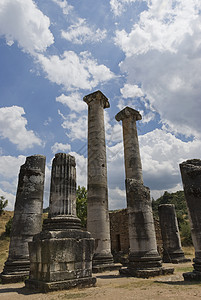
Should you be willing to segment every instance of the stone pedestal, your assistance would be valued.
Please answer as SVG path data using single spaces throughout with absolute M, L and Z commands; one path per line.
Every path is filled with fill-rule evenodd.
M 76 214 L 76 179 L 75 158 L 69 155 L 63 153 L 55 154 L 52 167 L 50 194 L 50 211 L 48 217 L 44 222 L 42 232 L 33 238 L 33 242 L 29 243 L 30 257 L 30 274 L 29 278 L 25 283 L 27 288 L 39 290 L 43 292 L 47 292 L 55 290 L 67 289 L 75 287 L 87 287 L 95 285 L 97 279 L 92 276 L 92 260 L 94 248 L 94 242 L 89 232 L 85 232 L 81 230 L 81 223 Z
M 4 267 L 1 277 L 3 283 L 9 283 L 23 281 L 29 274 L 29 269 L 30 265 L 29 256 L 28 243 L 32 240 L 33 236 L 41 231 L 42 227 L 43 194 L 44 188 L 45 166 L 45 157 L 41 155 L 35 155 L 26 158 L 25 164 L 21 166 L 19 175 L 13 221 L 11 235 L 9 251 L 9 255 Z
M 157 248 L 154 224 L 152 210 L 149 188 L 145 187 L 143 184 L 142 170 L 139 147 L 136 124 L 136 120 L 141 120 L 141 116 L 138 111 L 128 107 L 126 107 L 116 115 L 116 120 L 118 121 L 122 120 L 123 130 L 124 150 L 126 181 L 126 185 L 127 205 L 129 217 L 129 234 L 130 250 L 128 268 L 119 271 L 123 275 L 147 278 L 150 277 L 169 273 L 173 273 L 174 269 L 166 269 L 162 267 L 161 258 L 158 253 Z
M 193 265 L 194 269 L 193 272 L 183 273 L 184 280 L 201 280 L 201 160 L 197 159 L 191 159 L 193 160 L 188 160 L 180 164 L 180 168 L 184 191 L 188 209 L 190 222 L 191 226 L 191 231 L 193 243 L 195 250 L 195 257 L 193 260 L 194 264 Z
M 90 233 L 91 231 L 92 236 L 95 240 L 95 253 L 93 259 L 93 272 L 103 271 L 107 269 L 115 268 L 113 261 L 113 257 L 111 253 L 110 228 L 108 205 L 107 169 L 106 154 L 104 119 L 104 109 L 109 107 L 108 99 L 99 91 L 98 91 L 84 97 L 84 101 L 88 104 L 88 192 L 87 197 L 88 201 L 87 208 L 87 228 Z
M 163 204 L 161 205 L 160 205 L 158 210 L 159 214 L 159 218 L 160 222 L 161 232 L 163 243 L 163 262 L 168 263 L 181 263 L 188 262 L 191 260 L 186 258 L 185 259 L 184 253 L 182 249 L 180 236 L 179 231 L 178 223 L 175 210 L 175 206 L 172 204 Z

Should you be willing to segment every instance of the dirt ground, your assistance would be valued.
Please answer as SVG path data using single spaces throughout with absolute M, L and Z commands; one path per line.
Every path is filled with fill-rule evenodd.
M 148 279 L 143 279 L 128 277 L 120 277 L 117 271 L 101 273 L 96 275 L 97 279 L 96 287 L 81 289 L 76 289 L 66 290 L 48 293 L 49 294 L 35 293 L 25 288 L 24 283 L 8 284 L 4 285 L 0 284 L 0 300 L 12 300 L 10 299 L 18 300 L 24 299 L 31 300 L 41 300 L 84 299 L 88 299 L 107 300 L 105 299 L 124 300 L 130 299 L 143 300 L 152 299 L 169 300 L 182 300 L 201 299 L 201 283 L 190 283 L 184 282 L 182 273 L 192 269 L 192 263 L 186 263 L 184 264 L 174 265 L 168 264 L 164 264 L 164 266 L 175 266 L 175 271 L 173 275 L 155 277 Z

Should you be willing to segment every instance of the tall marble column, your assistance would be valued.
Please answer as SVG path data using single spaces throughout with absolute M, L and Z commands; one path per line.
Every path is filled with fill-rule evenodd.
M 115 116 L 117 121 L 122 121 L 124 146 L 124 153 L 126 180 L 126 185 L 127 205 L 129 217 L 129 231 L 130 251 L 128 269 L 120 271 L 123 275 L 124 273 L 139 277 L 147 277 L 173 272 L 172 270 L 165 270 L 161 264 L 161 258 L 158 253 L 157 248 L 155 231 L 152 210 L 149 188 L 143 185 L 142 169 L 136 124 L 136 120 L 141 120 L 141 116 L 139 112 L 129 107 L 126 107 Z
M 177 218 L 175 208 L 176 207 L 172 204 L 163 204 L 158 207 L 160 225 L 163 244 L 163 262 L 168 263 L 168 262 L 173 263 L 182 263 L 190 261 L 189 259 L 185 258 L 184 253 L 182 249 L 180 236 Z
M 25 283 L 27 288 L 39 290 L 43 292 L 47 292 L 55 290 L 68 289 L 76 287 L 87 287 L 92 286 L 96 283 L 96 278 L 92 276 L 92 260 L 94 248 L 94 242 L 89 232 L 81 230 L 81 223 L 76 214 L 76 178 L 75 159 L 73 156 L 62 153 L 57 153 L 53 161 L 52 168 L 50 194 L 50 211 L 47 219 L 44 220 L 43 228 L 42 232 L 34 236 L 33 242 L 29 243 L 30 259 L 30 274 L 29 278 Z
M 88 201 L 87 208 L 87 229 L 91 232 L 92 236 L 95 240 L 95 253 L 93 259 L 93 272 L 101 268 L 109 268 L 113 266 L 113 257 L 111 253 L 110 228 L 108 205 L 107 167 L 106 154 L 104 119 L 104 108 L 108 108 L 110 106 L 107 98 L 103 95 L 101 91 L 97 91 L 84 97 L 84 101 L 88 104 L 88 192 L 87 197 Z
M 191 232 L 193 243 L 195 250 L 195 257 L 193 260 L 194 264 L 193 265 L 194 269 L 193 272 L 188 272 L 183 274 L 185 280 L 201 280 L 201 159 L 192 159 L 183 162 L 180 164 L 180 168 L 184 191 L 185 196 L 187 204 L 189 217 L 191 226 Z
M 8 283 L 22 281 L 28 276 L 30 264 L 29 256 L 28 243 L 32 240 L 33 236 L 41 231 L 42 227 L 43 198 L 45 171 L 45 156 L 39 155 L 34 155 L 26 158 L 25 164 L 21 166 L 19 175 L 13 221 L 11 235 L 9 251 L 9 255 L 4 267 L 1 277 L 3 283 Z

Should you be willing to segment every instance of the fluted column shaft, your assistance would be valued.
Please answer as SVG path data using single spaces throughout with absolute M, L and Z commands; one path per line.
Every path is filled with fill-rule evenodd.
M 58 153 L 53 160 L 52 167 L 51 181 L 50 194 L 50 206 L 49 217 L 53 217 L 61 215 L 72 215 L 76 216 L 76 172 L 75 165 L 76 167 L 75 159 L 73 156 L 62 153 Z
M 55 230 L 71 228 L 71 229 L 80 228 L 81 223 L 76 214 L 76 168 L 75 158 L 69 154 L 63 153 L 56 153 L 52 163 L 51 181 L 50 192 L 50 202 L 48 218 L 44 220 L 43 225 L 43 229 L 51 230 Z

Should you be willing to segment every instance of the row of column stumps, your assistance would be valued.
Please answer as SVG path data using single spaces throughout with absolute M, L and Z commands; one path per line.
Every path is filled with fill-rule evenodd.
M 29 279 L 24 282 L 27 288 L 44 292 L 48 292 L 56 290 L 60 290 L 78 287 L 87 287 L 94 286 L 96 282 L 96 278 L 92 276 L 92 260 L 94 248 L 94 241 L 90 233 L 81 229 L 81 223 L 76 214 L 76 179 L 75 158 L 70 155 L 62 153 L 56 154 L 52 164 L 50 195 L 49 212 L 48 218 L 44 220 L 43 229 L 41 232 L 33 237 L 33 241 L 29 243 L 30 259 L 30 272 Z
M 144 186 L 143 183 L 142 169 L 137 131 L 136 122 L 142 118 L 139 112 L 129 107 L 126 107 L 115 116 L 117 121 L 122 121 L 123 131 L 124 150 L 125 170 L 126 178 L 125 182 L 126 188 L 127 205 L 129 218 L 129 232 L 130 250 L 128 267 L 120 270 L 120 274 L 130 276 L 146 278 L 160 275 L 171 274 L 174 272 L 174 268 L 166 268 L 162 267 L 161 258 L 158 253 L 157 248 L 151 201 L 149 188 Z
M 21 166 L 19 175 L 14 212 L 11 234 L 8 259 L 5 263 L 3 271 L 1 274 L 2 283 L 10 283 L 23 281 L 29 274 L 30 264 L 28 244 L 32 239 L 33 236 L 41 231 L 42 227 L 43 198 L 45 171 L 45 156 L 39 155 L 34 155 L 26 158 L 25 164 Z

